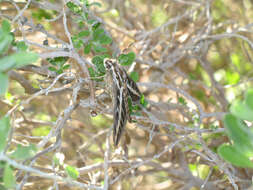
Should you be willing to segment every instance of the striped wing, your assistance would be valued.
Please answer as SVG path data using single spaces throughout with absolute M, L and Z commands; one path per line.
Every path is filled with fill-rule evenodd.
M 114 97 L 113 95 L 114 101 L 113 99 L 114 105 L 114 111 L 113 109 L 114 114 L 113 133 L 113 139 L 115 146 L 117 146 L 122 135 L 127 121 L 129 117 L 128 105 L 127 98 L 127 90 L 123 85 L 120 89 L 116 88 L 114 88 Z

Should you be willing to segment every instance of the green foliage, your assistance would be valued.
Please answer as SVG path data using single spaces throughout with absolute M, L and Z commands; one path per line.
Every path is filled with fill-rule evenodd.
M 99 55 L 95 56 L 92 58 L 92 62 L 95 66 L 95 68 L 97 70 L 92 69 L 94 68 L 89 68 L 89 72 L 91 77 L 95 80 L 97 81 L 101 81 L 103 80 L 102 75 L 103 77 L 106 71 L 103 63 L 104 59 L 109 57 L 109 55 L 107 54 L 102 54 L 104 55 Z
M 48 61 L 52 66 L 49 67 L 49 70 L 56 72 L 57 74 L 61 74 L 62 73 L 70 67 L 70 66 L 71 65 L 67 64 L 66 63 L 68 59 L 68 57 L 57 57 L 53 58 L 49 58 L 47 59 Z
M 103 45 L 108 45 L 112 43 L 112 41 L 111 37 L 106 34 L 104 29 L 100 27 L 101 24 L 97 21 L 93 19 L 89 19 L 88 13 L 82 11 L 82 8 L 78 5 L 72 2 L 67 2 L 67 6 L 73 13 L 78 15 L 81 17 L 78 21 L 80 27 L 84 29 L 77 34 L 72 36 L 72 41 L 75 48 L 78 49 L 82 48 L 84 45 L 84 50 L 83 50 L 85 54 L 90 54 L 91 50 L 95 53 L 103 53 L 108 52 L 108 49 Z M 96 2 L 90 3 L 87 1 L 83 1 L 82 4 L 85 4 L 88 9 L 92 6 L 97 5 L 95 6 L 100 6 L 100 4 Z M 89 37 L 88 42 L 86 39 L 86 44 L 84 44 L 83 38 L 87 37 L 85 38 Z
M 227 114 L 224 118 L 224 124 L 228 136 L 232 142 L 232 145 L 223 144 L 218 148 L 218 152 L 221 157 L 232 164 L 239 167 L 244 167 L 253 168 L 253 162 L 251 162 L 249 158 L 253 156 L 253 129 L 249 127 L 243 120 L 253 121 L 253 88 L 247 91 L 244 101 L 237 101 L 233 103 L 230 110 L 232 114 Z
M 23 146 L 19 144 L 14 152 L 10 155 L 11 157 L 16 159 L 18 160 L 22 160 L 22 161 L 32 157 L 33 156 L 34 156 L 37 150 L 35 146 L 35 145 L 30 144 L 29 146 Z
M 183 105 L 187 105 L 187 104 L 186 100 L 182 97 L 178 97 L 178 102 Z
M 135 53 L 134 52 L 130 52 L 127 54 L 122 54 L 118 57 L 119 63 L 120 64 L 124 66 L 128 66 L 132 64 L 134 61 L 136 57 Z
M 13 40 L 13 37 L 11 33 L 10 32 L 11 29 L 10 26 L 9 22 L 7 20 L 3 20 L 2 23 L 0 30 L 0 55 L 6 53 L 6 52 L 8 49 L 10 45 Z
M 27 46 L 23 43 L 25 42 L 19 42 L 15 43 L 13 42 L 14 38 L 11 32 L 10 34 L 11 26 L 7 20 L 3 20 L 2 23 L 0 30 L 0 66 L 1 64 L 0 71 L 0 79 L 1 83 L 0 90 L 0 95 L 2 95 L 7 91 L 8 87 L 8 77 L 7 73 L 9 70 L 18 68 L 31 63 L 37 60 L 38 59 L 38 55 L 34 53 L 30 52 L 26 52 L 27 48 Z M 18 52 L 12 54 L 7 56 L 3 56 L 8 50 L 11 44 L 16 45 Z
M 76 180 L 78 178 L 79 174 L 78 170 L 74 167 L 72 166 L 67 165 L 65 168 L 65 170 L 68 176 L 71 177 L 71 178 Z
M 13 170 L 10 166 L 9 164 L 5 164 L 4 172 L 3 177 L 3 182 L 5 187 L 9 189 L 10 188 L 14 188 L 15 186 L 16 181 L 15 178 L 13 171 Z
M 238 100 L 233 103 L 230 109 L 231 113 L 235 115 L 237 117 L 244 120 L 253 121 L 253 89 L 249 89 L 251 90 L 248 90 L 243 101 L 240 101 Z
M 0 151 L 1 153 L 4 149 L 6 145 L 9 132 L 10 128 L 10 121 L 9 117 L 4 117 L 0 119 L 0 135 L 1 133 L 0 138 Z
M 138 72 L 133 71 L 133 72 L 130 73 L 130 77 L 133 81 L 137 82 L 139 80 L 139 76 Z
M 9 56 L 6 56 L 0 59 L 0 63 L 1 67 L 0 68 L 0 72 L 6 72 L 12 69 L 18 68 L 26 65 L 36 61 L 38 59 L 38 55 L 36 53 L 28 52 L 18 52 Z
M 70 1 L 66 4 L 67 6 L 73 13 L 77 14 L 81 14 L 82 12 L 82 11 L 81 7 Z
M 52 13 L 50 11 L 42 9 L 39 9 L 33 12 L 32 13 L 32 17 L 37 20 L 40 21 L 44 19 L 52 19 Z
M 142 94 L 140 99 L 140 103 L 143 107 L 147 107 L 148 103 L 145 99 L 144 95 Z
M 218 150 L 219 155 L 225 160 L 236 166 L 246 168 L 253 168 L 253 164 L 248 157 L 243 154 L 242 154 L 234 147 L 230 145 L 226 145 L 224 144 L 220 146 Z

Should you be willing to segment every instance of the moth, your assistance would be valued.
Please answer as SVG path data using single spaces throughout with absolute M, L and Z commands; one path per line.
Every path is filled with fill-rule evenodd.
M 131 122 L 132 120 L 130 115 L 129 108 L 128 99 L 130 98 L 131 99 L 133 103 L 139 101 L 141 97 L 141 93 L 137 85 L 128 75 L 124 68 L 121 67 L 116 59 L 111 59 L 105 58 L 104 61 L 104 66 L 107 72 L 106 77 L 106 82 L 107 88 L 109 91 L 111 95 L 113 103 L 113 137 L 114 145 L 117 146 L 123 133 L 127 121 Z

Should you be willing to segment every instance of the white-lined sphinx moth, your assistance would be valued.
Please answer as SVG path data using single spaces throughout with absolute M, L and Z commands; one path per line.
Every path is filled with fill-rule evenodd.
M 104 66 L 107 72 L 106 78 L 106 82 L 110 92 L 112 96 L 113 106 L 113 117 L 114 121 L 113 126 L 113 139 L 115 146 L 117 146 L 122 135 L 125 126 L 127 121 L 132 122 L 130 114 L 129 109 L 128 99 L 131 98 L 132 102 L 135 102 L 140 100 L 141 96 L 140 90 L 138 88 L 137 84 L 130 78 L 125 70 L 119 65 L 117 60 L 115 59 L 111 59 L 105 58 L 104 61 Z

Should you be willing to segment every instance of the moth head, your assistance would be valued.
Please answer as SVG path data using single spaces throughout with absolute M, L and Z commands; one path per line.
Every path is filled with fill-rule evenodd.
M 104 66 L 106 70 L 111 70 L 114 65 L 116 65 L 116 62 L 118 62 L 114 59 L 105 58 L 104 61 Z

